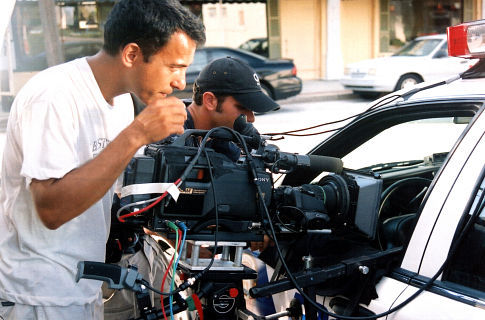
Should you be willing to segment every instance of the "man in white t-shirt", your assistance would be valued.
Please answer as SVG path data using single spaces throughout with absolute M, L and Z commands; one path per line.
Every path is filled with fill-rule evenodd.
M 121 0 L 114 7 L 105 25 L 104 46 L 98 54 L 53 67 L 36 75 L 20 91 L 13 104 L 8 124 L 1 179 L 0 210 L 0 319 L 103 319 L 100 281 L 82 279 L 76 284 L 77 261 L 87 260 L 104 262 L 105 256 L 105 244 L 109 233 L 111 205 L 115 182 L 138 149 L 146 144 L 157 141 L 169 135 L 182 133 L 186 114 L 184 103 L 173 97 L 167 97 L 174 88 L 181 89 L 185 88 L 185 70 L 192 61 L 196 46 L 205 43 L 204 27 L 201 22 L 176 0 Z M 148 105 L 135 119 L 130 92 L 135 94 Z

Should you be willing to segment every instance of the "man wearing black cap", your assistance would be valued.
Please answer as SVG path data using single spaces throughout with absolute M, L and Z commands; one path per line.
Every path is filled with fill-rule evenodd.
M 213 128 L 222 126 L 233 128 L 234 122 L 241 114 L 246 116 L 246 120 L 251 123 L 255 121 L 254 112 L 262 113 L 277 109 L 280 106 L 262 91 L 258 75 L 246 62 L 230 56 L 214 60 L 201 71 L 193 86 L 193 101 L 187 108 L 187 119 L 184 125 L 184 129 L 194 129 L 209 130 Z M 217 151 L 225 154 L 234 161 L 238 159 L 240 154 L 239 148 L 231 143 L 223 143 L 210 146 Z
M 259 113 L 267 112 L 279 108 L 278 104 L 265 94 L 262 90 L 258 75 L 248 64 L 236 58 L 230 57 L 215 60 L 208 64 L 200 73 L 194 84 L 193 91 L 193 101 L 188 107 L 188 118 L 184 125 L 186 129 L 192 128 L 208 130 L 215 127 L 222 126 L 232 128 L 237 117 L 242 114 L 246 115 L 248 122 L 255 122 L 254 112 Z

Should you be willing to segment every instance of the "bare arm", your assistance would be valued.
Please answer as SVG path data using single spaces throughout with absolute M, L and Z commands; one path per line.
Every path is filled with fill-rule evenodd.
M 50 229 L 55 229 L 79 215 L 104 196 L 127 165 L 137 150 L 143 145 L 160 140 L 171 134 L 179 134 L 183 132 L 183 124 L 186 118 L 185 105 L 179 100 L 174 97 L 156 101 L 145 108 L 129 126 L 125 129 L 94 159 L 71 171 L 60 179 L 37 180 L 33 179 L 30 186 L 36 209 L 42 222 Z

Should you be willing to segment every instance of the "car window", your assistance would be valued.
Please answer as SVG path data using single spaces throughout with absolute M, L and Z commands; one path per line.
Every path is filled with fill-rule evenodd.
M 262 42 L 260 40 L 252 39 L 246 42 L 242 44 L 241 44 L 240 48 L 245 50 L 252 51 Z
M 261 49 L 263 52 L 268 50 L 268 42 L 269 41 L 265 40 L 261 43 Z
M 414 40 L 409 43 L 396 53 L 392 56 L 425 56 L 430 54 L 442 40 L 440 39 L 424 39 L 422 40 Z
M 431 155 L 450 151 L 454 143 L 466 126 L 466 123 L 455 123 L 453 116 L 445 118 L 433 118 L 402 123 L 384 130 L 342 158 L 345 167 L 351 169 L 357 169 L 378 164 L 411 160 L 422 160 L 426 157 Z
M 448 57 L 448 47 L 447 42 L 448 41 L 444 42 L 436 53 L 435 52 L 434 58 L 439 58 Z
M 457 252 L 451 260 L 443 275 L 443 280 L 478 290 L 485 291 L 485 210 L 483 210 L 483 203 L 479 203 L 480 198 L 484 191 L 485 185 L 485 181 L 483 181 L 479 191 L 476 196 L 475 201 L 470 212 L 472 214 L 477 206 L 482 206 L 482 209 L 470 228 L 457 249 Z
M 209 61 L 208 62 L 207 52 L 203 50 L 196 50 L 192 64 L 188 67 L 187 72 L 188 73 L 194 73 L 198 74 L 205 66 Z

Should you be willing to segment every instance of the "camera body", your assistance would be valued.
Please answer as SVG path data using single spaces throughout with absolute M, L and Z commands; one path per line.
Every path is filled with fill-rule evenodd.
M 302 155 L 280 152 L 276 146 L 268 144 L 260 137 L 239 136 L 236 140 L 237 134 L 228 134 L 224 129 L 210 137 L 215 140 L 219 139 L 231 143 L 248 141 L 254 149 L 250 154 L 245 154 L 237 161 L 230 160 L 226 155 L 208 147 L 198 155 L 199 147 L 187 146 L 188 139 L 197 139 L 208 133 L 204 130 L 187 130 L 183 135 L 169 141 L 147 146 L 143 155 L 135 156 L 130 163 L 124 173 L 124 187 L 152 183 L 172 183 L 185 174 L 183 181 L 179 186 L 180 194 L 176 202 L 169 196 L 149 210 L 131 220 L 153 231 L 171 236 L 165 221 L 182 220 L 188 228 L 187 239 L 200 240 L 213 240 L 216 227 L 219 241 L 260 241 L 271 221 L 277 234 L 286 234 L 317 232 L 357 232 L 370 239 L 375 235 L 382 181 L 376 177 L 348 171 L 330 174 L 322 178 L 318 183 L 299 186 L 273 186 L 272 174 L 282 169 L 291 171 L 303 165 L 306 170 L 322 170 L 322 165 L 312 169 L 312 159 Z M 157 197 L 160 194 L 132 194 L 121 198 L 121 207 Z M 197 160 L 189 172 L 185 171 L 197 154 Z M 130 206 L 132 211 L 142 209 L 146 204 Z
M 189 229 L 188 238 L 201 240 L 205 239 L 204 235 L 211 235 L 212 231 L 207 227 L 216 225 L 216 208 L 218 212 L 218 224 L 222 234 L 227 233 L 244 233 L 251 229 L 254 222 L 260 221 L 259 215 L 256 186 L 251 180 L 247 165 L 235 163 L 225 155 L 208 148 L 179 187 L 180 194 L 176 202 L 170 197 L 165 198 L 147 214 L 146 227 L 151 230 L 164 233 L 168 231 L 165 220 L 176 220 L 183 221 Z M 181 176 L 191 160 L 197 152 L 198 148 L 192 147 L 160 144 L 148 146 L 145 150 L 145 155 L 133 158 L 125 171 L 124 181 L 126 185 L 142 183 L 165 182 L 174 182 Z M 263 191 L 265 204 L 269 206 L 272 188 L 271 181 L 271 175 L 263 169 L 257 171 L 258 181 Z M 158 196 L 154 195 L 133 195 L 121 199 L 122 205 Z M 249 240 L 259 239 L 261 237 L 251 233 L 240 236 L 245 237 L 251 236 Z M 219 240 L 229 240 L 220 237 Z M 209 169 L 211 165 L 212 177 Z

